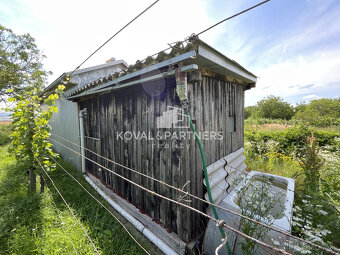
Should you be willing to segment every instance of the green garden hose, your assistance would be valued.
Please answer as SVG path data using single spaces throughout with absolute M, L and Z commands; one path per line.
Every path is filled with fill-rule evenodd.
M 214 204 L 214 201 L 211 192 L 210 186 L 207 169 L 206 164 L 205 156 L 201 142 L 196 132 L 195 128 L 193 124 L 188 110 L 186 110 L 186 114 L 188 118 L 192 132 L 194 133 L 195 139 L 197 142 L 200 150 L 202 161 L 204 172 L 205 179 L 206 185 L 207 190 L 210 203 Z M 215 218 L 217 220 L 219 220 L 219 217 L 216 209 L 214 205 L 211 205 L 212 210 Z M 222 227 L 219 227 L 219 229 L 222 239 L 226 238 L 225 233 Z M 232 251 L 227 241 L 226 245 L 227 251 L 229 255 L 232 255 Z

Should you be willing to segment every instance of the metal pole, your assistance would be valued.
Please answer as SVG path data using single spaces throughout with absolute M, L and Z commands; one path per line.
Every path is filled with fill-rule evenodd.
M 81 158 L 82 165 L 82 169 L 81 169 L 83 174 L 86 174 L 85 161 L 85 150 L 84 148 L 85 144 L 84 127 L 84 118 L 87 112 L 86 108 L 85 108 L 81 110 L 80 109 L 79 116 L 80 134 L 80 138 L 81 152 L 82 160 Z

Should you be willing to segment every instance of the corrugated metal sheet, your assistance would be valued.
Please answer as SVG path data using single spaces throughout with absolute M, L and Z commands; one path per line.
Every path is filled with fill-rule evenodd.
M 66 139 L 76 144 L 80 145 L 80 141 L 78 112 L 78 108 L 77 104 L 69 101 L 63 98 L 56 101 L 56 105 L 59 109 L 58 113 L 54 114 L 53 118 L 50 122 L 52 129 L 52 133 L 51 137 L 61 143 L 80 153 L 80 148 L 77 146 L 62 140 L 58 137 L 53 135 L 53 133 Z M 54 148 L 61 156 L 65 160 L 73 164 L 77 169 L 81 169 L 81 161 L 80 156 L 72 152 L 66 148 L 56 142 L 52 142 Z
M 113 73 L 105 77 L 98 79 L 80 87 L 75 88 L 65 95 L 67 99 L 91 89 L 98 88 L 105 86 L 109 86 L 111 82 L 126 77 L 133 78 L 138 76 L 138 71 L 158 64 L 179 56 L 184 55 L 194 50 L 196 52 L 194 56 L 190 56 L 182 60 L 188 64 L 197 64 L 203 67 L 209 66 L 209 68 L 224 75 L 229 75 L 235 79 L 240 79 L 247 83 L 256 84 L 256 76 L 244 68 L 235 61 L 232 60 L 217 51 L 196 37 L 187 42 L 179 42 L 171 48 L 171 52 L 163 51 L 159 52 L 156 57 L 148 57 L 142 61 L 138 60 L 135 64 L 131 65 L 126 69 L 122 71 Z M 166 64 L 170 65 L 171 63 Z
M 209 181 L 213 199 L 215 204 L 220 203 L 227 194 L 229 190 L 233 188 L 233 181 L 245 171 L 246 167 L 245 161 L 244 150 L 245 149 L 241 148 L 240 149 L 224 157 L 212 164 L 207 167 Z M 205 193 L 204 197 L 209 202 L 208 194 L 209 193 Z M 204 185 L 206 185 L 205 180 L 203 180 Z

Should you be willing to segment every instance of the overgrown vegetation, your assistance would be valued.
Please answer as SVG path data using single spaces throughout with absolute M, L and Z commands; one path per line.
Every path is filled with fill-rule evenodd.
M 72 243 L 79 254 L 94 254 L 93 249 L 81 228 L 70 214 L 59 196 L 53 189 L 52 185 L 48 185 L 52 191 L 45 190 L 43 194 L 37 193 L 28 195 L 28 182 L 27 175 L 22 166 L 18 165 L 14 157 L 9 155 L 7 148 L 2 146 L 0 150 L 0 244 L 0 254 L 75 254 Z M 113 218 L 110 214 L 106 211 L 76 184 L 69 176 L 57 169 L 50 174 L 59 189 L 89 234 L 101 254 L 142 254 L 143 252 Z M 83 179 L 80 173 L 74 172 L 70 166 L 63 164 L 92 194 L 106 204 L 91 188 Z M 61 213 L 61 219 L 52 202 L 50 193 Z M 148 242 L 140 237 L 138 239 L 145 247 Z M 146 249 L 155 249 L 148 245 Z M 124 225 L 128 224 L 123 219 Z M 152 250 L 152 254 L 158 251 Z
M 320 127 L 327 127 L 340 125 L 340 98 L 333 99 L 325 98 L 313 100 L 308 104 L 302 103 L 294 107 L 287 102 L 283 101 L 282 97 L 268 96 L 260 101 L 254 106 L 245 107 L 245 117 L 253 124 L 257 124 L 261 125 L 270 123 L 291 125 L 298 124 Z
M 284 194 L 280 191 L 275 192 L 272 188 L 273 183 L 270 177 L 263 175 L 260 180 L 252 178 L 250 179 L 243 177 L 241 181 L 246 183 L 241 189 L 237 191 L 237 200 L 236 202 L 239 206 L 243 215 L 253 219 L 261 219 L 262 222 L 269 226 L 273 225 L 275 218 L 279 218 L 283 216 L 282 214 L 283 208 L 280 200 L 284 200 Z M 244 233 L 257 239 L 262 241 L 266 239 L 270 229 L 266 227 L 257 224 L 251 221 L 241 218 L 240 220 L 240 224 Z M 256 254 L 255 252 L 260 248 L 258 244 L 245 238 L 240 244 L 242 250 L 242 254 Z M 240 182 L 237 179 L 236 182 Z
M 293 222 L 293 233 L 296 235 L 312 241 L 327 247 L 340 247 L 340 234 L 338 230 L 340 225 L 340 132 L 331 131 L 326 131 L 301 125 L 280 125 L 284 127 L 281 131 L 263 130 L 261 125 L 257 124 L 251 124 L 246 127 L 245 138 L 246 161 L 249 170 L 255 170 L 272 173 L 278 175 L 294 178 L 296 182 L 295 202 Z M 299 254 L 322 254 L 321 252 L 306 246 L 292 242 L 291 247 L 297 248 L 293 251 Z
M 324 99 L 315 100 L 311 101 L 308 105 L 303 105 L 303 107 L 300 106 L 300 110 L 297 111 L 294 117 L 294 119 L 302 122 L 309 125 L 315 126 L 319 126 L 324 127 L 334 125 L 340 125 L 340 98 L 334 99 L 322 98 Z

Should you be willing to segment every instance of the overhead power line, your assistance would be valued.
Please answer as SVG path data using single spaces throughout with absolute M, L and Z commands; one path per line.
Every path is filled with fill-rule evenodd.
M 130 21 L 120 29 L 113 35 L 107 40 L 99 47 L 93 52 L 78 66 L 70 73 L 70 76 L 77 70 L 89 59 L 104 46 L 111 40 L 127 27 L 142 15 L 146 12 L 158 2 L 161 0 L 157 0 L 154 2 L 145 9 Z
M 217 26 L 226 21 L 236 17 L 255 8 L 260 6 L 272 0 L 266 0 L 264 1 L 259 3 L 253 6 L 242 11 L 235 14 L 224 19 L 209 27 L 205 29 L 197 34 L 195 35 L 198 36 Z
M 105 160 L 130 171 L 137 174 L 159 183 L 165 186 L 175 190 L 181 193 L 186 196 L 186 195 L 196 199 L 200 201 L 216 207 L 217 208 L 227 212 L 245 219 L 260 225 L 268 228 L 282 234 L 294 239 L 300 241 L 316 248 L 333 254 L 337 254 L 336 252 L 307 240 L 301 238 L 293 235 L 282 230 L 264 223 L 248 217 L 228 209 L 212 203 L 183 190 L 174 186 L 168 184 L 164 182 L 150 176 L 143 174 L 136 170 L 126 166 L 107 158 L 91 150 L 84 148 L 84 149 Z M 63 144 L 59 142 L 52 138 L 49 138 L 53 141 L 57 143 L 80 156 L 82 156 L 80 153 L 75 151 Z M 61 139 L 78 147 L 80 147 L 79 145 L 60 136 L 53 133 L 51 134 Z M 233 167 L 229 165 L 228 166 L 236 171 L 239 171 L 246 175 L 250 175 L 247 173 L 239 169 Z M 115 172 L 107 168 L 105 170 L 114 174 L 116 174 Z M 102 166 L 98 163 L 94 163 L 96 164 Z
M 198 36 L 217 26 L 226 21 L 234 18 L 255 8 L 268 2 L 272 0 L 266 0 L 246 9 L 235 14 L 226 18 L 211 26 L 207 28 L 196 34 L 194 32 L 192 35 L 181 41 L 177 41 L 174 43 L 183 43 L 189 41 L 191 37 Z M 145 61 L 147 58 L 156 56 L 159 52 L 163 52 L 173 48 L 172 46 L 169 47 L 163 50 L 148 56 L 148 57 L 139 61 L 141 62 Z

